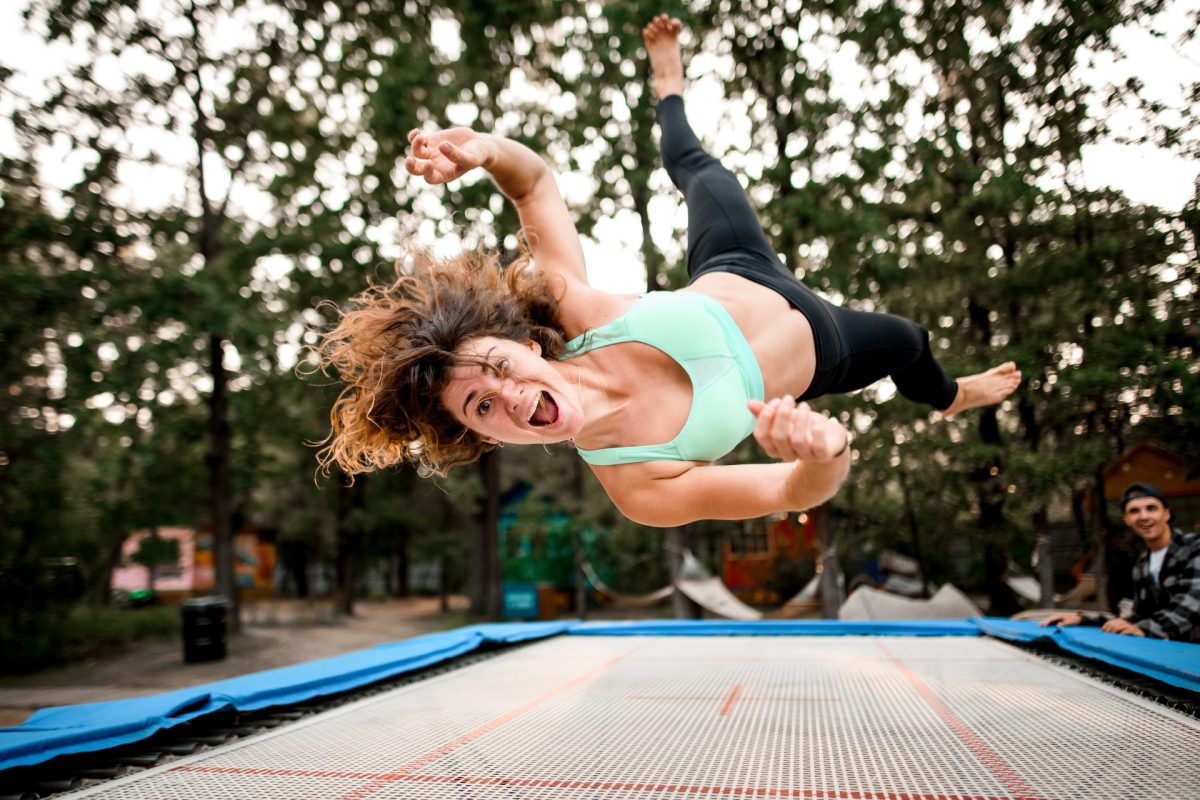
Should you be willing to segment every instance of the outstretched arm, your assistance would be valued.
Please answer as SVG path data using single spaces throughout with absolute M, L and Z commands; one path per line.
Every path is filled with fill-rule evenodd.
M 573 221 L 560 194 L 553 174 L 539 156 L 527 147 L 502 136 L 477 132 L 468 128 L 458 127 L 428 133 L 413 129 L 409 135 L 411 155 L 404 160 L 407 171 L 432 185 L 443 184 L 461 177 L 474 168 L 484 168 L 517 209 L 525 235 L 539 270 L 563 277 L 567 291 L 587 283 L 582 247 Z
M 817 465 L 800 462 L 786 463 L 692 466 L 677 475 L 617 483 L 600 478 L 613 500 L 624 515 L 635 522 L 653 527 L 670 527 L 704 519 L 742 520 L 785 512 L 805 510 L 819 505 L 833 496 L 848 472 L 849 456 L 843 455 L 833 463 Z
M 778 464 L 704 465 L 688 462 L 657 462 L 593 468 L 596 474 L 621 512 L 634 521 L 650 526 L 667 527 L 703 519 L 745 519 L 814 507 L 832 498 L 848 474 L 850 461 L 848 433 L 837 421 L 811 411 L 805 403 L 797 407 L 791 398 L 779 398 L 767 404 L 751 400 L 751 410 L 759 420 L 754 435 L 769 455 L 786 459 Z

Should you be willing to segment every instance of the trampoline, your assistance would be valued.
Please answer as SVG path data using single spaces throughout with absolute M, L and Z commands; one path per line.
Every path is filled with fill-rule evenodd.
M 249 797 L 415 800 L 518 798 L 840 798 L 868 800 L 1115 800 L 1200 798 L 1200 721 L 1032 655 L 1008 643 L 975 635 L 693 636 L 682 627 L 659 632 L 649 626 L 618 631 L 624 635 L 558 635 L 503 652 L 493 658 L 344 705 L 278 729 L 69 795 L 73 798 L 192 800 Z

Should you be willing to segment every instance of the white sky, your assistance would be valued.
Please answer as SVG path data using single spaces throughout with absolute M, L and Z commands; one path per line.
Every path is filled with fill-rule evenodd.
M 1085 181 L 1088 188 L 1114 187 L 1138 203 L 1151 203 L 1168 210 L 1177 210 L 1193 196 L 1200 165 L 1148 146 L 1130 146 L 1107 142 L 1089 146 L 1083 152 Z M 1190 54 L 1180 54 L 1166 41 L 1138 28 L 1121 30 L 1116 41 L 1131 56 L 1123 62 L 1099 61 L 1093 71 L 1096 80 L 1120 81 L 1135 76 L 1144 82 L 1148 95 L 1170 106 L 1182 106 L 1188 84 L 1200 81 L 1200 47 L 1193 43 Z M 585 238 L 590 278 L 599 288 L 622 292 L 643 292 L 644 278 L 640 253 L 640 228 L 632 211 L 620 211 L 597 226 L 596 234 L 604 244 Z M 45 80 L 79 57 L 69 45 L 48 46 L 24 30 L 20 17 L 25 0 L 0 2 L 0 62 L 19 71 L 21 78 L 14 84 L 20 93 L 35 99 L 43 95 Z M 656 246 L 669 254 L 681 248 L 677 233 L 683 227 L 683 209 L 663 201 L 654 207 L 655 226 L 652 233 Z M 182 179 L 143 173 L 133 178 L 139 200 L 148 204 L 171 202 L 184 190 Z M 730 120 L 720 113 L 693 114 L 692 123 L 704 140 L 715 143 L 719 152 L 722 140 L 729 135 Z M 692 109 L 719 107 L 723 99 L 718 82 L 696 81 L 689 86 L 689 105 Z M 1169 6 L 1174 37 L 1189 11 L 1200 6 L 1200 0 L 1177 0 Z M 563 194 L 577 200 L 590 184 L 589 176 L 562 175 Z M 13 139 L 7 121 L 7 98 L 0 97 L 0 150 L 11 149 Z M 1117 116 L 1109 120 L 1118 134 L 1133 130 L 1139 120 Z M 66 175 L 78 174 L 79 164 L 63 158 L 48 159 Z M 693 75 L 712 72 L 712 64 L 698 57 L 688 66 Z M 422 232 L 432 238 L 435 226 L 427 224 Z M 247 197 L 242 204 L 252 209 L 256 199 Z

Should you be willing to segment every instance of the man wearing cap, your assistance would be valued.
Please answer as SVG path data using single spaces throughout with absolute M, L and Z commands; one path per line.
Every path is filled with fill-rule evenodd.
M 1150 484 L 1134 483 L 1127 488 L 1121 498 L 1125 524 L 1146 543 L 1147 550 L 1133 566 L 1134 602 L 1132 613 L 1125 618 L 1104 614 L 1087 614 L 1076 612 L 1059 612 L 1042 621 L 1042 625 L 1100 625 L 1105 632 L 1200 643 L 1200 536 L 1171 528 L 1172 511 L 1160 491 Z

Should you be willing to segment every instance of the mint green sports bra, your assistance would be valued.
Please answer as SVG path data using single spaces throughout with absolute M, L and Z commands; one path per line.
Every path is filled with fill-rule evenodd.
M 611 465 L 661 460 L 712 461 L 727 454 L 754 429 L 755 419 L 746 407 L 748 399 L 764 400 L 764 386 L 760 368 L 745 338 L 721 303 L 705 295 L 694 291 L 653 292 L 637 300 L 624 315 L 569 342 L 563 360 L 606 346 L 629 341 L 647 344 L 667 354 L 683 368 L 694 386 L 691 410 L 679 434 L 664 444 L 578 450 L 579 455 L 590 465 Z

